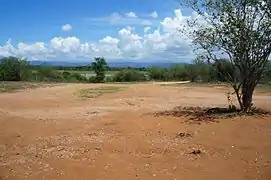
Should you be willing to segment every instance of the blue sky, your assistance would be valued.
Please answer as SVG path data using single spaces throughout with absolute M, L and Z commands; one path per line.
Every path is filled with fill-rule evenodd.
M 19 56 L 26 57 L 32 60 L 43 60 L 47 59 L 66 60 L 75 60 L 88 59 L 98 56 L 103 56 L 108 59 L 127 60 L 167 60 L 170 58 L 174 60 L 182 60 L 192 58 L 191 49 L 188 47 L 189 43 L 186 38 L 176 34 L 176 27 L 178 23 L 182 24 L 184 19 L 191 16 L 191 11 L 178 9 L 179 5 L 173 0 L 131 0 L 127 1 L 121 0 L 97 0 L 99 1 L 86 0 L 2 0 L 0 8 L 1 15 L 0 18 L 1 23 L 0 44 L 0 56 L 14 55 Z

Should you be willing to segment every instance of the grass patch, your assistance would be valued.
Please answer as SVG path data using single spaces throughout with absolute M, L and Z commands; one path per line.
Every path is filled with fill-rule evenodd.
M 85 89 L 81 89 L 79 92 L 79 96 L 81 99 L 85 99 L 96 98 L 105 94 L 107 94 L 117 92 L 123 89 L 123 87 L 111 86 L 105 86 L 103 87 L 93 88 Z
M 0 82 L 0 93 L 11 92 L 16 92 L 20 90 L 29 89 L 34 89 L 40 87 L 44 87 L 53 86 L 53 84 L 38 83 L 24 82 Z

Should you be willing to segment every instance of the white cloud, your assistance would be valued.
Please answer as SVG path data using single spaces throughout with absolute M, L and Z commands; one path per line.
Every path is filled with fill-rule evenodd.
M 108 44 L 117 44 L 119 41 L 120 40 L 116 38 L 112 38 L 111 36 L 106 36 L 106 37 L 98 41 L 101 43 Z
M 177 30 L 181 27 L 186 25 L 186 20 L 189 18 L 196 18 L 199 16 L 194 13 L 189 16 L 184 16 L 181 11 L 177 9 L 174 16 L 164 18 L 156 28 L 148 25 L 144 27 L 144 34 L 137 33 L 138 29 L 130 25 L 136 22 L 142 26 L 142 19 L 138 18 L 131 18 L 129 19 L 117 13 L 113 13 L 109 18 L 110 22 L 122 22 L 125 28 L 120 28 L 116 37 L 108 35 L 95 42 L 87 42 L 74 36 L 68 37 L 53 37 L 48 43 L 42 42 L 28 44 L 21 42 L 14 46 L 10 39 L 4 45 L 0 46 L 0 56 L 8 56 L 12 55 L 17 56 L 26 57 L 33 60 L 39 59 L 62 60 L 90 59 L 96 56 L 103 56 L 109 61 L 114 59 L 121 60 L 153 60 L 160 61 L 164 60 L 171 61 L 189 61 L 193 58 L 193 54 L 191 46 L 191 40 L 184 34 L 182 34 Z M 143 19 L 146 20 L 151 21 L 147 19 Z
M 81 19 L 81 23 L 86 24 L 89 26 L 91 25 L 98 26 L 109 26 L 107 25 L 116 26 L 126 26 L 145 25 L 149 25 L 158 24 L 158 22 L 153 20 L 153 19 L 151 20 L 147 18 L 142 18 L 138 17 L 135 13 L 132 12 L 124 14 L 121 14 L 117 12 L 113 12 L 111 15 L 103 17 L 87 18 Z
M 158 13 L 155 11 L 153 11 L 150 15 L 151 17 L 156 18 L 158 17 Z
M 176 33 L 174 32 L 178 31 L 178 29 L 182 28 L 182 26 L 186 25 L 186 21 L 191 17 L 185 16 L 183 16 L 181 10 L 179 9 L 177 9 L 173 12 L 175 12 L 175 17 L 171 18 L 173 17 L 166 17 L 161 23 L 161 24 L 163 27 L 165 32 Z
M 72 26 L 70 24 L 66 24 L 64 25 L 60 28 L 64 31 L 68 31 L 72 30 Z
M 127 14 L 125 15 L 127 16 L 123 16 L 120 14 L 115 12 L 114 14 L 113 12 L 109 18 L 109 23 L 113 25 L 121 25 L 125 26 L 136 25 L 150 25 L 153 23 L 150 20 L 146 19 L 139 18 L 132 12 L 131 12 Z
M 148 26 L 146 27 L 144 27 L 144 33 L 146 33 L 152 28 Z
M 129 18 L 137 18 L 137 16 L 135 12 L 128 12 L 130 13 L 126 13 L 125 16 Z

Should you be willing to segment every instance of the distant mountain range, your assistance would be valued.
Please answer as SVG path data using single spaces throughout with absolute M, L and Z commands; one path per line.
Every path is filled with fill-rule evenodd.
M 185 64 L 183 63 L 164 62 L 158 62 L 160 61 L 154 62 L 143 62 L 125 61 L 116 61 L 114 62 L 108 62 L 109 66 L 112 67 L 131 67 L 136 68 L 153 66 L 158 67 L 170 67 L 171 65 L 178 64 Z M 30 61 L 31 66 L 32 65 L 47 66 L 67 66 L 71 67 L 78 66 L 83 66 L 90 65 L 91 62 L 81 61 L 42 61 L 36 60 L 38 61 Z

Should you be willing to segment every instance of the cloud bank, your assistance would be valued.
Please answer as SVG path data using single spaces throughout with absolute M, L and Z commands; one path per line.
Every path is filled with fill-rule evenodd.
M 193 54 L 191 46 L 191 40 L 186 35 L 179 32 L 179 28 L 186 25 L 186 20 L 189 18 L 193 18 L 197 17 L 194 13 L 189 16 L 184 16 L 180 9 L 175 9 L 173 17 L 168 17 L 161 19 L 158 26 L 152 26 L 152 19 L 157 20 L 158 15 L 155 11 L 149 15 L 150 19 L 146 18 L 140 18 L 135 12 L 130 12 L 123 15 L 117 13 L 113 13 L 108 20 L 109 22 L 125 26 L 120 28 L 117 36 L 113 37 L 109 35 L 95 42 L 87 42 L 75 36 L 61 37 L 54 37 L 48 42 L 38 42 L 30 44 L 22 42 L 13 45 L 11 38 L 0 47 L 0 56 L 17 56 L 27 58 L 30 60 L 88 60 L 99 55 L 105 57 L 108 61 L 113 60 L 156 61 L 188 62 L 193 59 Z M 67 31 L 71 30 L 72 28 L 71 24 L 62 25 L 62 30 Z M 139 24 L 142 26 L 137 26 L 136 29 L 132 24 Z

